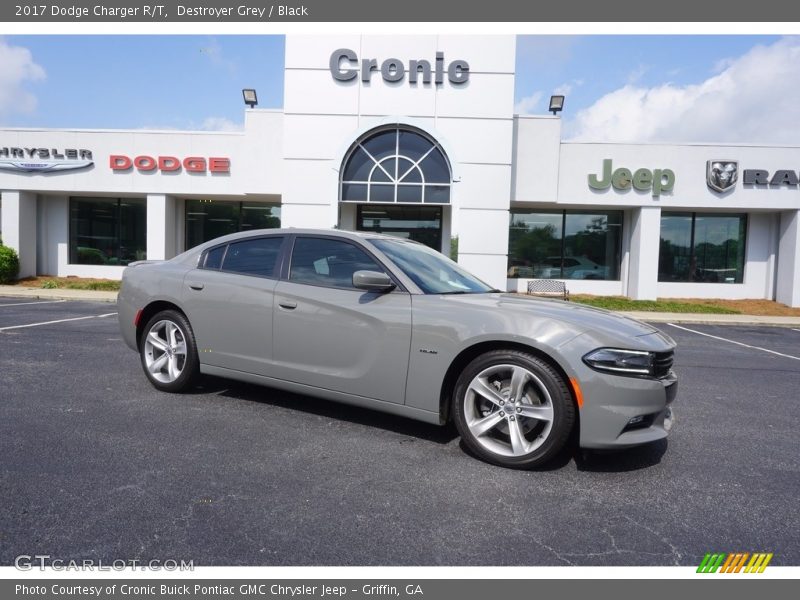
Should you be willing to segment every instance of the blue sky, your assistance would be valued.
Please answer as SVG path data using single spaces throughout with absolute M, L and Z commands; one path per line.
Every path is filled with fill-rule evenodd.
M 550 94 L 569 84 L 570 88 L 564 109 L 573 113 L 594 103 L 598 98 L 627 84 L 651 87 L 669 82 L 678 85 L 699 83 L 715 73 L 722 64 L 744 54 L 756 45 L 774 43 L 780 36 L 731 36 L 709 35 L 701 36 L 613 35 L 599 36 L 522 36 L 518 37 L 516 103 L 538 91 L 544 92 L 547 96 L 541 103 L 539 112 L 545 111 Z
M 22 84 L 23 89 L 36 95 L 36 107 L 29 111 L 17 111 L 3 105 L 0 95 L 0 123 L 7 126 L 87 128 L 138 128 L 147 127 L 189 129 L 204 128 L 213 129 L 242 123 L 244 106 L 241 94 L 242 88 L 252 87 L 258 90 L 260 107 L 282 107 L 284 40 L 282 36 L 84 36 L 49 36 L 3 36 L 4 44 L 29 49 L 33 61 L 45 71 L 45 78 L 32 78 Z M 0 62 L 0 87 L 5 83 Z
M 800 40 L 775 36 L 605 36 L 519 36 L 517 55 L 516 109 L 521 113 L 544 114 L 551 93 L 565 92 L 564 137 L 605 141 L 669 141 L 676 135 L 683 141 L 753 141 L 788 143 L 800 138 L 800 86 L 795 81 L 800 70 Z M 0 125 L 38 127 L 223 129 L 240 127 L 243 118 L 242 87 L 256 87 L 261 107 L 280 108 L 282 103 L 283 36 L 84 36 L 42 36 L 5 36 L 0 39 Z M 771 98 L 766 116 L 759 106 L 759 98 Z

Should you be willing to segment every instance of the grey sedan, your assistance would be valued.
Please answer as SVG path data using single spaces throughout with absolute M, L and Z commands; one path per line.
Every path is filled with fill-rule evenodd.
M 573 303 L 523 297 L 496 291 L 441 254 L 415 242 L 380 235 L 337 231 L 286 229 L 233 234 L 202 244 L 168 261 L 135 263 L 125 269 L 118 302 L 121 331 L 127 344 L 139 353 L 145 375 L 158 390 L 177 393 L 191 387 L 200 374 L 209 374 L 349 403 L 441 425 L 453 420 L 467 448 L 484 460 L 507 467 L 528 468 L 546 463 L 575 441 L 583 448 L 624 448 L 665 438 L 670 428 L 677 381 L 672 369 L 674 341 L 645 323 Z

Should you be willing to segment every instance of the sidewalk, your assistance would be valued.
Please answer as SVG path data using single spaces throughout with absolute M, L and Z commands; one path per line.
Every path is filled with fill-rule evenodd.
M 645 321 L 656 323 L 713 324 L 778 326 L 800 327 L 800 317 L 782 316 L 761 316 L 738 314 L 673 313 L 630 311 L 620 311 L 619 314 Z M 117 292 L 59 289 L 46 289 L 17 286 L 0 286 L 0 297 L 8 297 L 47 300 L 76 300 L 110 302 L 116 302 Z
M 118 292 L 63 289 L 48 289 L 19 286 L 12 286 L 0 285 L 0 297 L 5 297 L 47 300 L 78 300 L 108 302 L 116 302 Z

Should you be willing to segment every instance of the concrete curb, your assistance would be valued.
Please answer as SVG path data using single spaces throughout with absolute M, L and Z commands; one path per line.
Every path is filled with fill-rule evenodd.
M 763 316 L 739 314 L 675 313 L 652 312 L 634 311 L 619 311 L 620 314 L 644 321 L 656 323 L 697 324 L 730 325 L 751 325 L 785 327 L 800 327 L 800 317 L 788 316 Z
M 0 297 L 23 298 L 45 300 L 77 300 L 94 301 L 116 303 L 118 292 L 62 289 L 48 289 L 17 286 L 0 286 Z
M 640 320 L 656 323 L 708 324 L 721 325 L 749 325 L 791 327 L 800 327 L 800 317 L 786 316 L 764 316 L 733 314 L 675 313 L 630 311 L 619 311 L 620 314 Z M 16 286 L 0 286 L 0 297 L 7 297 L 46 300 L 73 300 L 96 301 L 114 303 L 117 299 L 117 292 L 59 289 L 46 289 Z

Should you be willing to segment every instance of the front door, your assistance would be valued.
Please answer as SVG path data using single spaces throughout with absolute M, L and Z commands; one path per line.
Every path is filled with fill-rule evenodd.
M 274 358 L 276 374 L 279 378 L 339 392 L 396 403 L 404 404 L 411 332 L 411 301 L 408 292 L 397 290 L 387 293 L 369 292 L 352 287 L 352 274 L 359 270 L 384 271 L 381 265 L 355 242 L 319 236 L 298 235 L 295 239 L 287 281 L 282 280 L 275 289 L 274 336 Z

